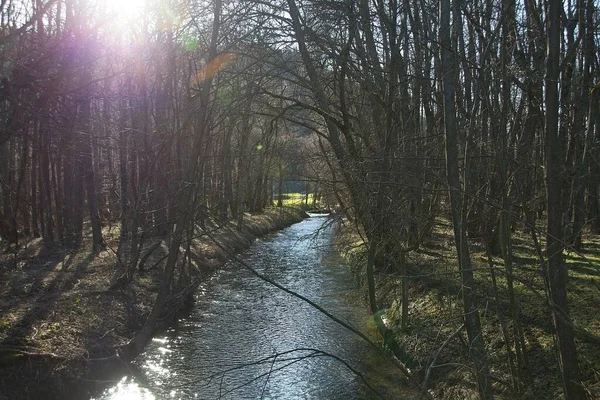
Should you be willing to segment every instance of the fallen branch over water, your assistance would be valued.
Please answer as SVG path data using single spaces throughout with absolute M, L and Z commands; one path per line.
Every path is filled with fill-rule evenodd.
M 210 239 L 222 250 L 228 254 L 232 261 L 234 261 L 248 270 L 258 278 L 299 299 L 308 304 L 332 320 L 345 328 L 362 339 L 380 352 L 388 357 L 394 364 L 409 380 L 414 386 L 420 390 L 422 389 L 418 381 L 405 367 L 401 362 L 394 357 L 389 357 L 389 354 L 380 346 L 363 333 L 349 324 L 341 320 L 314 302 L 304 296 L 285 287 L 257 271 L 226 248 L 216 241 L 216 239 L 209 235 Z M 431 395 L 425 391 L 424 396 L 430 399 L 432 399 Z
M 384 398 L 375 388 L 371 386 L 363 375 L 346 361 L 335 355 L 315 348 L 296 348 L 291 350 L 280 352 L 251 362 L 239 364 L 219 372 L 208 375 L 198 379 L 195 379 L 173 387 L 183 387 L 202 382 L 208 384 L 217 378 L 221 378 L 221 386 L 224 377 L 229 373 L 234 371 L 253 366 L 265 364 L 271 364 L 269 371 L 262 373 L 243 383 L 223 393 L 220 387 L 219 398 L 233 392 L 254 382 L 262 378 L 266 377 L 268 382 L 269 377 L 275 372 L 282 370 L 298 362 L 312 358 L 321 357 L 326 357 L 334 359 L 342 364 L 353 373 L 374 393 L 380 398 Z M 299 352 L 310 352 L 305 355 L 291 356 L 291 354 Z M 282 366 L 274 367 L 276 363 L 286 363 Z

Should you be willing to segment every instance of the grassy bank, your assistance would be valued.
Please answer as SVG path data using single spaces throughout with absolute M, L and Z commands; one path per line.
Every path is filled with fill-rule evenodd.
M 324 200 L 320 196 L 316 198 L 314 193 L 309 193 L 307 194 L 303 193 L 294 192 L 290 193 L 286 193 L 282 195 L 282 205 L 285 207 L 292 207 L 299 208 L 306 211 L 311 211 L 328 210 L 329 207 Z M 279 201 L 277 196 L 276 196 L 275 202 Z
M 376 281 L 378 305 L 385 310 L 384 316 L 391 331 L 387 340 L 393 337 L 398 355 L 411 369 L 414 376 L 427 386 L 437 398 L 452 399 L 478 398 L 465 330 L 461 329 L 462 321 L 461 284 L 450 225 L 441 223 L 437 227 L 432 238 L 408 258 L 409 292 L 409 323 L 406 329 L 400 329 L 401 297 L 401 281 L 399 271 L 387 270 L 377 272 Z M 514 238 L 515 274 L 518 278 L 514 285 L 525 342 L 524 358 L 528 367 L 521 372 L 528 382 L 516 392 L 512 380 L 502 326 L 510 333 L 513 327 L 510 317 L 507 286 L 502 258 L 487 259 L 482 248 L 474 245 L 471 249 L 477 288 L 479 307 L 495 393 L 498 399 L 555 399 L 563 397 L 554 345 L 550 314 L 545 302 L 544 283 L 536 253 L 528 236 L 516 233 Z M 576 343 L 586 391 L 593 398 L 600 398 L 600 320 L 597 316 L 600 311 L 600 237 L 586 236 L 584 246 L 587 250 L 583 256 L 573 253 L 566 254 L 570 277 L 568 289 L 571 317 L 577 326 Z M 364 281 L 364 271 L 367 255 L 361 239 L 352 226 L 345 225 L 339 232 L 338 243 L 355 273 Z M 494 270 L 498 291 L 496 297 L 492 283 L 492 270 Z
M 38 241 L 34 241 L 15 254 L 1 254 L 0 261 L 3 273 L 0 284 L 0 399 L 40 398 L 49 399 L 89 398 L 90 392 L 106 385 L 105 378 L 117 378 L 128 371 L 128 366 L 116 358 L 116 349 L 126 344 L 141 327 L 153 304 L 157 291 L 167 247 L 163 240 L 148 257 L 144 271 L 137 271 L 133 282 L 123 290 L 110 289 L 116 275 L 117 263 L 115 253 L 110 250 L 94 253 L 85 250 L 67 251 L 61 248 L 47 249 Z M 191 256 L 196 282 L 227 261 L 230 254 L 246 249 L 256 237 L 282 228 L 302 219 L 305 214 L 296 208 L 272 209 L 260 215 L 246 215 L 244 229 L 238 232 L 232 222 L 223 226 L 207 225 L 206 232 L 199 232 L 193 243 Z M 162 326 L 166 327 L 181 310 L 182 302 L 169 301 L 162 320 Z M 109 248 L 116 248 L 116 233 L 105 231 Z M 159 240 L 148 241 L 148 249 Z M 88 242 L 81 249 L 91 248 Z

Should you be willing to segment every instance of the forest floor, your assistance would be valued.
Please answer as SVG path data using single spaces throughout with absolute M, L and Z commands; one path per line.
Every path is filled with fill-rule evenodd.
M 465 330 L 459 330 L 463 320 L 462 315 L 461 287 L 451 226 L 448 222 L 442 222 L 436 227 L 433 237 L 408 257 L 409 271 L 409 321 L 406 329 L 400 328 L 401 292 L 401 280 L 394 270 L 380 271 L 376 277 L 378 306 L 386 309 L 385 316 L 391 326 L 405 363 L 422 383 L 429 372 L 427 387 L 436 398 L 451 399 L 478 398 L 476 386 L 469 357 Z M 512 339 L 513 326 L 510 317 L 506 277 L 502 257 L 493 257 L 490 262 L 482 247 L 472 246 L 472 257 L 484 337 L 496 396 L 501 399 L 562 399 L 562 390 L 552 332 L 552 322 L 545 298 L 544 283 L 535 249 L 528 234 L 516 232 L 514 238 L 514 287 L 520 310 L 520 321 L 524 330 L 526 368 L 521 372 L 527 383 L 517 392 L 513 387 L 502 328 L 503 322 Z M 571 317 L 577 328 L 575 333 L 579 364 L 583 374 L 583 382 L 590 399 L 600 399 L 600 272 L 600 237 L 588 235 L 584 238 L 584 253 L 565 252 L 569 272 L 568 295 Z M 351 267 L 364 281 L 365 250 L 359 235 L 347 224 L 340 229 L 339 244 Z M 491 273 L 493 267 L 498 289 L 498 303 L 493 291 Z
M 135 332 L 140 329 L 151 309 L 158 289 L 162 268 L 155 267 L 145 272 L 137 271 L 132 283 L 123 290 L 112 289 L 111 285 L 117 276 L 117 259 L 113 250 L 117 247 L 118 233 L 114 227 L 110 232 L 105 228 L 104 235 L 108 249 L 97 253 L 90 252 L 91 244 L 85 241 L 79 249 L 70 251 L 58 246 L 48 249 L 38 240 L 31 241 L 16 253 L 0 252 L 0 399 L 84 399 L 107 384 L 104 379 L 118 379 L 132 367 L 116 358 L 116 349 L 131 340 Z M 192 258 L 199 274 L 205 276 L 226 262 L 230 254 L 246 249 L 256 237 L 300 221 L 304 214 L 296 208 L 270 209 L 259 215 L 246 215 L 244 230 L 237 231 L 233 222 L 220 227 L 214 226 L 211 235 L 219 244 L 205 234 L 193 241 Z M 149 258 L 147 265 L 152 265 L 166 254 L 167 248 L 164 240 Z M 163 324 L 174 317 L 177 310 L 171 309 Z

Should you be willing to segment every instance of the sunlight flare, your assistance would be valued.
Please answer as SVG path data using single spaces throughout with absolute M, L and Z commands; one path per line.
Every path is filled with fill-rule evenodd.
M 144 12 L 147 5 L 147 0 L 104 0 L 105 2 L 106 9 L 110 15 L 112 15 L 119 20 L 123 22 L 131 21 L 134 18 L 142 16 Z

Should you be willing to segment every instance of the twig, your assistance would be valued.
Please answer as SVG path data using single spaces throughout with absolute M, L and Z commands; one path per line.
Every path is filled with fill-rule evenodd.
M 427 369 L 422 385 L 421 392 L 421 396 L 424 396 L 427 392 L 427 384 L 430 377 L 431 370 L 432 370 L 439 356 L 446 345 L 463 330 L 465 324 L 462 324 L 446 339 L 436 353 L 431 363 Z
M 408 377 L 409 381 L 418 388 L 422 387 L 415 378 L 400 361 L 393 357 L 389 357 L 388 353 L 363 333 L 349 324 L 338 318 L 314 302 L 304 296 L 289 289 L 276 282 L 264 275 L 260 273 L 227 249 L 222 245 L 211 235 L 207 233 L 210 239 L 229 256 L 231 260 L 236 262 L 248 270 L 260 279 L 297 298 L 308 304 L 332 320 L 358 336 L 369 344 L 383 354 L 387 355 L 389 359 L 393 362 L 396 367 L 402 371 L 404 375 Z
M 0 352 L 13 353 L 16 355 L 22 355 L 30 357 L 39 357 L 41 358 L 46 357 L 55 359 L 64 360 L 68 359 L 67 357 L 56 355 L 58 354 L 47 352 L 33 352 L 21 350 L 13 348 L 8 348 L 10 349 L 4 349 L 0 351 Z
M 115 328 L 113 328 L 109 330 L 100 337 L 99 339 L 103 339 L 107 334 L 115 330 Z

